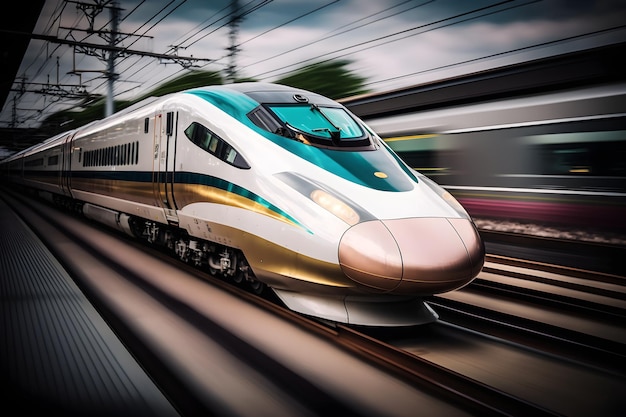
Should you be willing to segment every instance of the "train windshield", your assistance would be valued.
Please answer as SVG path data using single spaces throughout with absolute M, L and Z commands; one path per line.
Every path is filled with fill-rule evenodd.
M 270 130 L 276 133 L 297 140 L 306 144 L 335 148 L 348 147 L 367 147 L 371 145 L 370 138 L 368 134 L 346 110 L 340 107 L 327 107 L 314 104 L 296 105 L 275 104 L 265 107 L 280 123 L 280 127 Z

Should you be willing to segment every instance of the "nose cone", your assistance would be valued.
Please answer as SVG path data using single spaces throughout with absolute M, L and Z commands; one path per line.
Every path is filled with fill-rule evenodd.
M 408 218 L 410 219 L 379 220 L 360 223 L 349 229 L 343 236 L 339 246 L 339 262 L 344 272 L 349 278 L 373 291 L 407 295 L 429 295 L 453 290 L 469 283 L 480 271 L 484 262 L 484 246 L 473 224 L 468 219 L 426 218 Z

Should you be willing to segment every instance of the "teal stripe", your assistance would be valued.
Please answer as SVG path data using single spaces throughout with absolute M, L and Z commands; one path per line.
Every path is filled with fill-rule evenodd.
M 217 87 L 212 87 L 212 90 L 200 89 L 194 89 L 186 91 L 186 93 L 197 96 L 214 105 L 223 111 L 240 121 L 249 120 L 246 115 L 252 110 L 260 105 L 259 103 L 242 93 Z

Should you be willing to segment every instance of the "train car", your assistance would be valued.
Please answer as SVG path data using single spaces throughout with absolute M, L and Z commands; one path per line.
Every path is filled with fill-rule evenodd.
M 291 310 L 328 321 L 373 326 L 401 326 L 433 322 L 438 316 L 422 299 L 427 296 L 458 289 L 473 281 L 484 263 L 484 246 L 470 216 L 452 196 L 428 178 L 409 168 L 370 128 L 339 103 L 309 91 L 269 83 L 242 83 L 193 89 L 145 101 L 102 120 L 58 136 L 4 161 L 10 179 L 37 189 L 52 200 L 81 211 L 84 215 L 149 243 L 169 248 L 177 257 L 227 279 L 250 284 L 252 290 L 271 289 Z
M 425 174 L 453 194 L 475 220 L 490 219 L 549 225 L 603 232 L 626 233 L 626 85 L 622 81 L 550 91 L 451 105 L 440 105 L 433 109 L 376 115 L 376 98 L 368 99 L 369 113 L 365 120 L 408 165 Z M 363 100 L 356 98 L 341 102 L 349 108 Z M 384 106 L 381 101 L 381 114 Z

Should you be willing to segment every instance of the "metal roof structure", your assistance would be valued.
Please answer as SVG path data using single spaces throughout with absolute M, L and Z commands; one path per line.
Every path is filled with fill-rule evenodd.
M 34 0 L 28 1 L 14 2 L 11 7 L 12 11 L 9 13 L 3 13 L 0 18 L 2 22 L 0 25 L 0 57 L 1 61 L 0 70 L 2 75 L 0 79 L 0 101 L 3 107 L 7 104 L 6 101 L 15 79 L 25 53 L 28 47 L 33 31 L 45 2 L 45 0 Z

